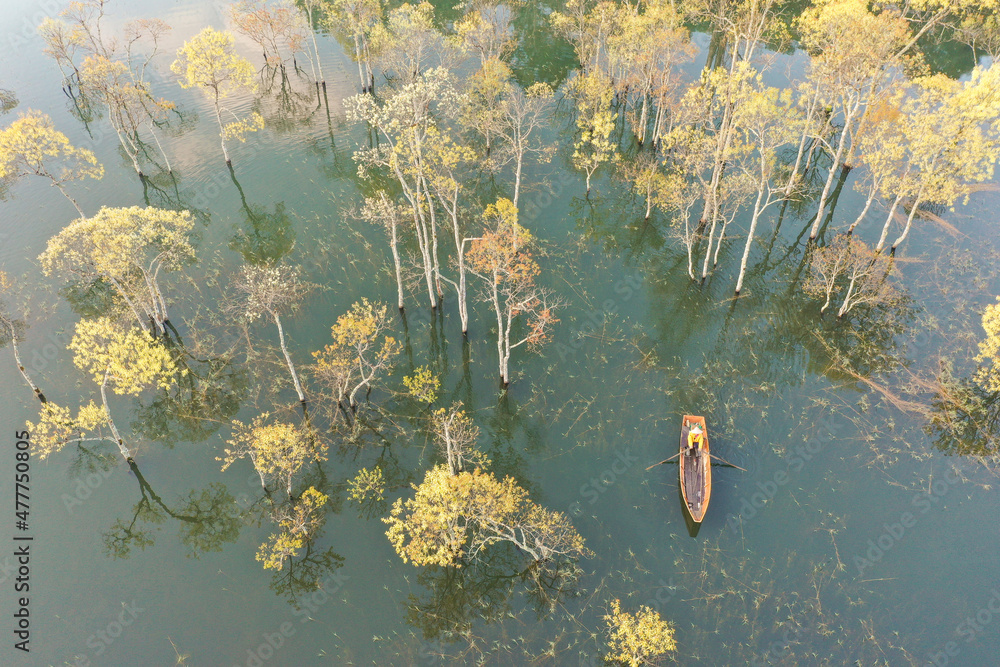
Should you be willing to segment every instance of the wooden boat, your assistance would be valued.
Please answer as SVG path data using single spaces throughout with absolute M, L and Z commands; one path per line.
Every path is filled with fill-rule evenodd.
M 705 420 L 703 416 L 684 415 L 680 436 L 679 474 L 682 498 L 694 522 L 700 524 L 705 516 L 710 499 L 712 486 L 709 441 Z M 700 425 L 703 433 L 703 444 L 700 450 L 692 452 L 688 444 L 689 430 L 696 424 Z

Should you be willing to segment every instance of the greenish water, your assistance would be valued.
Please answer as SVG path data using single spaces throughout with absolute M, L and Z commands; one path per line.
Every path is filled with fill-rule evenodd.
M 274 526 L 241 511 L 260 497 L 258 480 L 247 463 L 218 472 L 229 418 L 250 419 L 276 394 L 289 404 L 294 397 L 269 327 L 253 329 L 262 367 L 252 374 L 238 364 L 220 370 L 208 420 L 177 419 L 182 407 L 144 398 L 114 403 L 120 424 L 138 436 L 137 467 L 88 468 L 88 453 L 71 449 L 32 465 L 31 655 L 15 652 L 10 631 L 16 600 L 10 575 L 0 585 L 4 633 L 0 663 L 19 665 L 169 665 L 185 655 L 187 665 L 500 664 L 598 664 L 606 603 L 617 596 L 626 608 L 652 605 L 676 625 L 679 664 L 925 664 L 954 641 L 950 665 L 995 665 L 1000 643 L 994 588 L 1000 581 L 995 475 L 980 461 L 942 453 L 923 429 L 924 417 L 892 405 L 872 386 L 836 369 L 838 355 L 894 393 L 936 369 L 939 355 L 956 358 L 956 374 L 969 372 L 978 310 L 1000 293 L 994 225 L 1000 194 L 983 191 L 946 218 L 959 229 L 954 234 L 921 220 L 898 258 L 911 301 L 886 324 L 883 315 L 859 316 L 850 326 L 819 318 L 817 305 L 800 293 L 811 204 L 771 217 L 754 251 L 743 296 L 732 300 L 742 229 L 723 246 L 718 268 L 704 287 L 687 280 L 683 249 L 659 214 L 643 223 L 644 204 L 601 171 L 588 201 L 581 176 L 569 170 L 565 118 L 558 116 L 547 136 L 565 148 L 548 164 L 528 167 L 521 222 L 544 242 L 543 280 L 566 301 L 551 343 L 539 356 L 515 355 L 513 383 L 505 396 L 498 391 L 489 311 L 474 306 L 470 340 L 464 345 L 453 299 L 433 319 L 415 297 L 396 332 L 408 345 L 388 384 L 397 387 L 413 365 L 430 364 L 443 376 L 441 406 L 460 399 L 472 410 L 497 473 L 513 475 L 543 506 L 567 512 L 593 552 L 577 576 L 552 585 L 523 576 L 524 560 L 500 548 L 478 567 L 446 571 L 403 564 L 387 542 L 378 513 L 363 517 L 345 499 L 344 483 L 363 466 L 383 465 L 397 498 L 435 459 L 423 436 L 393 436 L 389 446 L 336 446 L 311 483 L 324 483 L 333 501 L 322 534 L 298 569 L 272 577 L 253 557 Z M 304 266 L 309 280 L 322 285 L 285 324 L 293 356 L 302 365 L 326 342 L 334 319 L 361 296 L 392 302 L 395 292 L 382 234 L 344 217 L 363 197 L 351 156 L 365 132 L 345 122 L 339 102 L 356 91 L 353 66 L 329 37 L 322 40 L 331 116 L 306 104 L 292 117 L 263 102 L 269 129 L 232 150 L 235 181 L 221 158 L 209 108 L 166 76 L 161 94 L 180 103 L 189 121 L 165 142 L 177 181 L 161 173 L 144 190 L 102 119 L 87 129 L 72 115 L 55 66 L 42 56 L 40 39 L 20 35 L 46 12 L 31 2 L 5 3 L 0 86 L 18 92 L 18 110 L 42 109 L 75 144 L 91 146 L 106 169 L 105 179 L 72 188 L 83 209 L 148 204 L 198 210 L 198 264 L 168 280 L 172 319 L 202 359 L 234 342 L 216 315 L 247 238 Z M 47 396 L 70 404 L 91 387 L 65 348 L 77 316 L 55 282 L 44 278 L 33 260 L 72 216 L 71 206 L 38 179 L 21 184 L 0 208 L 0 267 L 32 284 L 24 355 Z M 712 450 L 746 471 L 717 467 L 709 516 L 693 538 L 681 509 L 674 466 L 643 469 L 674 452 L 681 414 L 705 414 L 713 434 Z M 529 3 L 518 79 L 560 82 L 572 67 L 572 49 L 546 32 L 542 7 Z M 0 351 L 3 498 L 13 497 L 13 432 L 38 413 L 6 349 Z M 109 23 L 155 15 L 173 25 L 166 53 L 206 25 L 222 26 L 218 4 L 115 2 Z M 848 183 L 838 200 L 834 226 L 853 219 L 862 204 Z M 320 592 L 298 590 L 294 577 L 312 574 L 325 582 Z M 802 56 L 782 56 L 773 72 L 802 68 Z

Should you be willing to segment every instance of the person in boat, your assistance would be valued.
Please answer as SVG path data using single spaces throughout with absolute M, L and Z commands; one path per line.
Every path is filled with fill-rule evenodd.
M 689 454 L 693 455 L 697 452 L 700 452 L 703 447 L 704 441 L 704 434 L 700 424 L 694 424 L 689 430 L 688 434 Z

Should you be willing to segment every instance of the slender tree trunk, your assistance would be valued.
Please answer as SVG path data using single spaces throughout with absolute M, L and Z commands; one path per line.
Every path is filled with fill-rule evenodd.
M 708 244 L 706 253 L 703 264 L 701 277 L 703 281 L 706 277 L 707 279 L 709 262 L 712 256 L 713 239 L 717 220 L 716 216 L 712 215 L 708 237 Z
M 740 294 L 742 288 L 749 256 L 756 228 L 761 212 L 761 202 L 764 195 L 764 189 L 760 189 L 755 203 L 752 218 L 741 262 L 739 275 L 735 291 L 736 296 Z
M 25 380 L 42 404 L 46 404 L 47 400 L 42 392 L 34 383 L 21 360 L 17 340 L 17 332 L 13 326 L 9 325 L 11 337 L 11 345 L 14 358 L 19 371 Z
M 797 152 L 796 159 L 790 173 L 788 181 L 784 189 L 785 198 L 789 195 L 798 175 L 805 149 L 813 116 L 818 103 L 819 93 L 819 87 L 817 86 L 816 91 L 809 104 L 805 121 Z
M 856 275 L 852 275 L 844 300 L 838 312 L 838 318 L 842 318 L 850 309 L 850 299 L 853 295 L 853 291 L 855 286 L 857 277 Z
M 497 321 L 497 338 L 498 360 L 501 379 L 505 387 L 507 384 L 507 377 L 504 362 L 504 325 L 497 286 L 497 277 L 494 273 L 491 288 L 491 297 Z
M 61 183 L 55 178 L 50 176 L 52 183 L 56 186 L 66 199 L 70 201 L 77 211 L 81 219 L 86 217 L 79 205 L 74 198 L 70 196 Z
M 867 198 L 863 209 L 857 218 L 849 227 L 846 234 L 852 234 L 854 230 L 863 220 L 866 216 L 876 196 L 877 188 L 873 185 Z
M 280 345 L 282 351 L 294 383 L 295 388 L 301 403 L 306 404 L 306 399 L 300 381 L 287 348 L 280 318 L 276 313 L 271 312 L 273 319 L 278 329 Z
M 402 284 L 401 267 L 401 262 L 398 247 L 398 239 L 397 224 L 393 218 L 390 226 L 391 242 L 391 248 L 394 261 L 395 275 L 397 287 L 398 307 L 401 312 L 404 308 L 404 296 Z
M 516 209 L 518 202 L 520 190 L 523 159 L 523 147 L 519 147 L 517 154 L 515 176 L 515 184 L 513 200 Z
M 858 109 L 860 102 L 856 102 L 849 111 L 845 105 L 844 114 L 844 125 L 825 185 L 820 197 L 817 213 L 810 232 L 810 240 L 815 239 L 818 235 L 820 225 L 830 191 L 836 176 L 837 170 L 846 147 L 846 142 L 849 135 L 849 128 Z
M 310 35 L 317 67 L 319 74 L 320 83 L 325 90 L 326 84 L 324 75 L 322 69 L 321 61 L 315 36 L 315 30 L 313 24 L 312 10 L 307 8 L 307 13 L 309 24 L 309 31 Z
M 911 228 L 913 220 L 921 202 L 923 188 L 922 186 L 913 203 L 903 230 L 899 237 L 894 241 L 890 249 L 890 253 L 895 253 L 897 248 L 906 238 Z
M 648 95 L 643 93 L 642 107 L 638 129 L 639 129 L 637 140 L 639 146 L 643 145 L 645 140 L 646 128 L 648 121 Z
M 167 168 L 168 173 L 172 173 L 172 169 L 167 156 L 153 128 L 151 123 L 148 124 L 148 128 L 153 138 L 165 161 Z
M 224 126 L 221 117 L 221 112 L 219 106 L 218 94 L 216 92 L 215 107 L 217 120 L 220 130 L 220 140 L 226 164 L 231 166 L 232 163 L 226 147 Z
M 100 389 L 103 406 L 105 411 L 109 426 L 115 441 L 119 448 L 121 454 L 127 463 L 131 457 L 131 453 L 124 444 L 123 440 L 111 415 L 107 400 L 106 391 L 106 387 L 109 377 L 110 368 L 106 370 Z
M 874 249 L 876 253 L 880 252 L 883 248 L 887 237 L 890 226 L 903 195 L 899 193 L 891 206 L 879 240 Z
M 355 33 L 354 37 L 355 49 L 355 55 L 358 65 L 359 76 L 362 86 L 362 93 L 367 92 L 367 82 L 364 74 L 359 36 Z

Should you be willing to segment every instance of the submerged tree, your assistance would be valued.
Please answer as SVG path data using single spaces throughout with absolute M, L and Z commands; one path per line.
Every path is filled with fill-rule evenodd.
M 393 259 L 395 280 L 397 289 L 397 304 L 400 311 L 404 311 L 404 297 L 402 267 L 399 250 L 400 225 L 402 224 L 406 212 L 405 208 L 396 204 L 390 200 L 384 191 L 380 190 L 377 197 L 366 198 L 365 203 L 361 211 L 361 217 L 370 223 L 384 228 L 389 238 L 390 247 Z
M 477 467 L 486 465 L 486 458 L 476 447 L 480 431 L 471 418 L 464 410 L 461 402 L 456 402 L 450 409 L 441 408 L 432 413 L 432 427 L 435 438 L 445 455 L 449 469 L 454 476 L 465 470 L 467 462 Z
M 462 562 L 474 561 L 489 545 L 505 542 L 511 543 L 536 562 L 565 558 L 572 559 L 590 555 L 582 539 L 564 514 L 544 509 L 529 499 L 527 493 L 509 476 L 502 481 L 478 469 L 453 475 L 447 465 L 439 465 L 428 471 L 423 482 L 414 486 L 415 497 L 405 501 L 401 498 L 394 503 L 389 517 L 383 519 L 389 526 L 387 536 L 401 558 L 416 565 L 461 566 Z
M 360 95 L 349 98 L 344 102 L 349 120 L 362 120 L 382 133 L 388 143 L 374 148 L 356 151 L 354 157 L 359 166 L 359 174 L 364 178 L 370 178 L 374 169 L 387 169 L 396 178 L 411 209 L 415 233 L 431 308 L 436 308 L 442 291 L 440 262 L 438 256 L 436 209 L 430 183 L 431 172 L 425 156 L 430 136 L 441 137 L 439 122 L 455 116 L 460 105 L 460 97 L 454 87 L 451 74 L 445 68 L 435 68 L 420 75 L 389 96 L 380 104 L 371 95 Z
M 484 214 L 485 232 L 473 242 L 469 253 L 470 269 L 483 279 L 483 300 L 491 305 L 496 316 L 497 330 L 497 345 L 501 382 L 505 388 L 510 383 L 509 360 L 513 350 L 523 345 L 536 348 L 547 339 L 548 331 L 557 320 L 554 314 L 555 303 L 547 290 L 537 285 L 536 281 L 540 268 L 529 251 L 532 241 L 531 234 L 517 223 L 517 209 L 510 200 L 500 199 L 488 206 Z M 519 339 L 514 336 L 513 325 L 523 315 L 527 332 Z
M 256 555 L 256 560 L 263 563 L 265 569 L 282 570 L 286 560 L 295 558 L 316 535 L 324 520 L 324 507 L 329 499 L 327 495 L 310 486 L 297 500 L 279 508 L 276 518 L 281 531 L 269 536 L 268 541 L 261 545 Z
M 643 606 L 635 613 L 623 612 L 619 599 L 612 599 L 609 613 L 603 617 L 608 626 L 609 637 L 608 644 L 610 651 L 607 659 L 632 667 L 640 667 L 655 664 L 659 658 L 677 649 L 673 625 L 661 618 L 659 612 L 647 606 Z
M 992 178 L 1000 153 L 1000 121 L 995 111 L 1000 105 L 1000 71 L 992 68 L 985 70 L 977 67 L 966 81 L 956 81 L 940 75 L 919 78 L 913 82 L 900 104 L 903 160 L 896 168 L 897 173 L 884 179 L 883 188 L 896 194 L 876 248 L 878 252 L 884 247 L 889 227 L 902 200 L 909 199 L 910 210 L 902 231 L 891 247 L 892 252 L 906 239 L 920 205 L 926 203 L 952 207 L 960 198 L 968 198 L 974 184 L 984 182 Z
M 297 308 L 300 301 L 313 289 L 314 285 L 301 280 L 299 268 L 284 265 L 268 266 L 244 265 L 239 274 L 233 278 L 233 286 L 242 296 L 242 315 L 249 323 L 265 315 L 270 316 L 278 330 L 280 346 L 293 381 L 294 386 L 301 403 L 305 403 L 306 399 L 302 386 L 286 344 L 284 332 L 280 316 Z
M 153 335 L 164 334 L 169 323 L 167 304 L 159 284 L 160 274 L 176 270 L 194 261 L 196 257 L 189 238 L 194 224 L 193 217 L 186 211 L 171 211 L 149 207 L 111 208 L 103 207 L 94 217 L 77 219 L 48 241 L 46 251 L 38 257 L 46 276 L 56 273 L 87 283 L 106 281 L 127 305 L 141 327 L 149 326 Z
M 223 462 L 223 472 L 239 459 L 249 458 L 259 476 L 262 487 L 266 492 L 269 481 L 275 480 L 281 483 L 287 494 L 291 496 L 294 477 L 307 462 L 325 460 L 325 446 L 317 444 L 315 434 L 306 428 L 283 422 L 269 422 L 270 414 L 266 412 L 255 417 L 249 425 L 236 420 L 232 421 L 233 431 L 222 456 L 215 459 Z
M 617 115 L 612 112 L 610 108 L 613 90 L 610 78 L 599 72 L 579 74 L 571 83 L 571 91 L 577 103 L 577 128 L 579 133 L 574 145 L 572 159 L 575 167 L 586 173 L 586 191 L 589 195 L 591 187 L 591 178 L 598 167 L 611 158 L 614 148 L 610 138 Z
M 255 112 L 242 118 L 223 105 L 224 100 L 232 94 L 255 91 L 254 69 L 250 62 L 235 52 L 235 39 L 231 33 L 207 27 L 178 50 L 177 59 L 171 64 L 171 70 L 181 77 L 180 85 L 184 88 L 202 88 L 212 101 L 220 133 L 222 150 L 227 164 L 232 165 L 226 143 L 227 138 L 245 142 L 248 134 L 263 128 L 263 117 Z M 223 112 L 232 117 L 231 121 L 223 121 Z
M 818 209 L 810 231 L 810 238 L 815 239 L 818 235 L 833 184 L 840 169 L 850 164 L 848 156 L 857 146 L 851 145 L 858 134 L 858 125 L 867 113 L 868 108 L 886 93 L 895 74 L 904 64 L 901 49 L 907 40 L 908 26 L 906 21 L 890 11 L 874 12 L 865 0 L 822 0 L 803 12 L 797 21 L 804 47 L 813 57 L 810 74 L 819 95 L 833 105 L 832 114 L 840 116 L 842 126 L 834 147 L 821 134 L 816 137 L 832 156 L 832 162 L 818 202 Z
M 176 382 L 177 367 L 169 351 L 147 332 L 123 326 L 110 318 L 103 317 L 95 320 L 85 320 L 78 323 L 68 348 L 74 353 L 73 364 L 89 375 L 99 387 L 102 405 L 97 407 L 92 401 L 81 408 L 74 418 L 68 409 L 49 402 L 43 404 L 38 425 L 28 425 L 33 434 L 39 434 L 33 441 L 41 459 L 57 452 L 70 442 L 105 441 L 115 444 L 126 461 L 132 456 L 112 417 L 107 395 L 108 389 L 120 396 L 138 396 L 148 389 L 156 387 L 166 389 Z M 104 426 L 110 430 L 110 435 L 102 433 Z
M 237 31 L 245 35 L 260 46 L 267 66 L 285 68 L 285 63 L 289 60 L 295 61 L 295 54 L 303 51 L 303 44 L 307 27 L 304 20 L 293 5 L 286 0 L 269 6 L 258 0 L 241 0 L 229 6 L 229 15 Z
M 795 139 L 801 122 L 789 90 L 783 91 L 763 85 L 759 77 L 752 84 L 742 88 L 745 98 L 738 103 L 734 124 L 743 142 L 753 149 L 753 158 L 741 161 L 740 167 L 756 188 L 756 197 L 753 208 L 735 291 L 737 295 L 741 292 L 751 248 L 760 217 L 767 208 L 781 200 L 786 191 L 783 185 L 776 182 L 775 177 L 778 171 L 778 150 Z
M 34 382 L 23 363 L 20 356 L 18 345 L 23 339 L 26 326 L 23 320 L 15 316 L 7 302 L 14 293 L 14 282 L 6 272 L 0 270 L 0 347 L 10 343 L 15 362 L 19 371 L 26 382 L 43 405 L 47 402 L 44 395 Z
M 371 303 L 366 299 L 353 304 L 351 310 L 340 317 L 330 330 L 334 341 L 322 350 L 312 353 L 316 359 L 316 374 L 332 389 L 338 403 L 343 403 L 345 398 L 352 411 L 357 409 L 357 394 L 364 386 L 370 391 L 375 378 L 389 367 L 401 348 L 400 344 L 391 336 L 386 335 L 389 325 L 385 305 Z
M 50 118 L 43 113 L 29 110 L 0 132 L 0 181 L 7 186 L 24 176 L 35 175 L 47 178 L 73 205 L 82 218 L 84 213 L 76 201 L 65 189 L 66 183 L 87 178 L 102 178 L 104 170 L 90 150 L 74 148 L 64 134 L 56 130 Z
M 874 251 L 854 235 L 840 234 L 829 246 L 814 248 L 809 266 L 809 276 L 803 285 L 803 290 L 814 297 L 826 299 L 820 312 L 826 311 L 835 292 L 844 289 L 844 296 L 837 315 L 840 319 L 858 305 L 883 306 L 893 305 L 900 300 L 901 294 L 891 278 L 894 268 L 890 257 Z
M 381 24 L 384 12 L 382 0 L 330 0 L 325 24 L 336 32 L 342 33 L 353 41 L 354 51 L 352 58 L 357 63 L 362 92 L 370 92 L 374 86 L 374 76 L 372 68 L 372 34 Z

